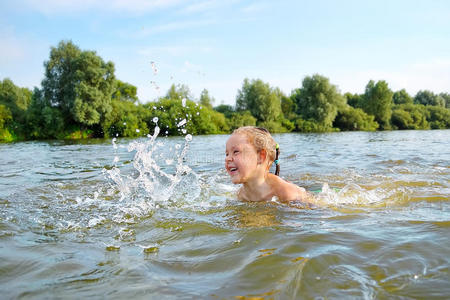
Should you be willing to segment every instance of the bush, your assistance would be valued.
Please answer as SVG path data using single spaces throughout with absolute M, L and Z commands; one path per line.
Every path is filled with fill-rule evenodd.
M 357 130 L 366 131 L 373 131 L 377 129 L 379 125 L 374 119 L 375 116 L 369 115 L 359 108 L 355 108 L 351 106 L 347 106 L 346 108 L 338 112 L 336 119 L 334 121 L 333 126 L 341 130 L 348 131 L 359 131 Z

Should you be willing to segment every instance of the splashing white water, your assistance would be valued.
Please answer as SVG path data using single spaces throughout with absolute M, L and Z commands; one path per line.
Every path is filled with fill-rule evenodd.
M 130 143 L 127 148 L 128 152 L 135 152 L 133 160 L 133 174 L 124 175 L 118 167 L 114 167 L 110 170 L 103 170 L 103 171 L 112 184 L 112 188 L 119 193 L 121 202 L 137 201 L 131 207 L 122 207 L 129 210 L 134 215 L 139 214 L 139 211 L 147 211 L 155 209 L 163 205 L 173 205 L 177 206 L 185 203 L 189 203 L 199 197 L 201 193 L 200 182 L 198 175 L 187 165 L 184 162 L 192 137 L 190 134 L 185 135 L 184 144 L 178 144 L 168 150 L 173 150 L 172 157 L 165 157 L 164 150 L 167 154 L 167 149 L 165 143 L 157 140 L 160 130 L 157 124 L 159 118 L 155 117 L 153 120 L 156 124 L 154 133 L 148 139 L 142 140 L 137 140 Z M 116 140 L 114 138 L 113 144 L 117 150 Z M 115 158 L 113 163 L 117 163 L 117 158 Z M 186 123 L 185 119 L 180 122 Z

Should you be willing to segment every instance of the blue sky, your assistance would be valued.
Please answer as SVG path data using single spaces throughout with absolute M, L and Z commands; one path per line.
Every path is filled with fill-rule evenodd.
M 450 92 L 450 1 L 429 0 L 425 1 L 351 1 L 347 0 L 325 1 L 249 1 L 231 0 L 227 1 L 205 0 L 192 1 L 178 0 L 80 0 L 76 1 L 52 0 L 22 0 L 10 1 L 0 0 L 0 79 L 11 78 L 16 85 L 32 88 L 40 85 L 44 73 L 43 62 L 49 58 L 50 48 L 62 40 L 71 40 L 83 50 L 94 50 L 104 59 L 115 63 L 117 78 L 137 86 L 139 99 L 144 103 L 164 95 L 172 83 L 188 85 L 194 97 L 198 98 L 202 89 L 207 88 L 217 103 L 234 104 L 237 92 L 245 78 L 259 78 L 289 95 L 292 90 L 301 86 L 302 78 L 317 73 L 325 76 L 343 92 L 362 93 L 369 80 L 386 80 L 393 91 L 404 88 L 413 95 L 420 90 L 427 89 L 436 92 Z M 152 69 L 151 61 L 155 62 L 158 73 Z

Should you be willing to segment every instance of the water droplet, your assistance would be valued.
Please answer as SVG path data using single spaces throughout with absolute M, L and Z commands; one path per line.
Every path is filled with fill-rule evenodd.
M 165 134 L 168 135 L 168 131 L 166 129 Z
M 159 118 L 158 117 L 154 117 L 153 120 L 154 123 L 156 124 L 158 122 Z
M 175 147 L 175 149 L 180 149 L 181 147 L 181 145 L 180 144 L 176 144 Z
M 192 141 L 192 135 L 191 134 L 187 134 L 185 138 L 186 141 L 188 142 Z
M 156 110 L 158 108 L 155 106 L 153 106 L 153 109 Z
M 187 132 L 187 130 L 183 128 L 182 130 L 181 130 L 183 134 L 186 134 Z
M 186 107 L 186 98 L 183 98 L 182 101 L 182 106 L 185 107 Z
M 136 129 L 136 132 L 139 133 L 140 131 L 140 129 Z
M 126 125 L 126 122 L 123 122 L 123 125 Z
M 180 121 L 177 125 L 177 127 L 180 127 L 186 124 L 187 120 L 186 122 L 186 119 L 184 119 Z
M 199 115 L 201 113 L 198 112 L 195 114 Z

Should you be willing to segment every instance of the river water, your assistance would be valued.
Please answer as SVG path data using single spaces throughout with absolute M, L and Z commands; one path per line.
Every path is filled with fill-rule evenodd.
M 322 134 L 286 134 L 274 135 L 281 148 L 281 176 L 313 192 L 318 200 L 319 206 L 310 208 L 275 203 L 240 203 L 234 197 L 237 186 L 232 185 L 223 167 L 226 136 L 162 137 L 151 136 L 138 139 L 24 142 L 0 145 L 0 298 L 88 298 L 205 299 L 441 299 L 450 297 L 450 130 L 426 131 L 351 132 Z

